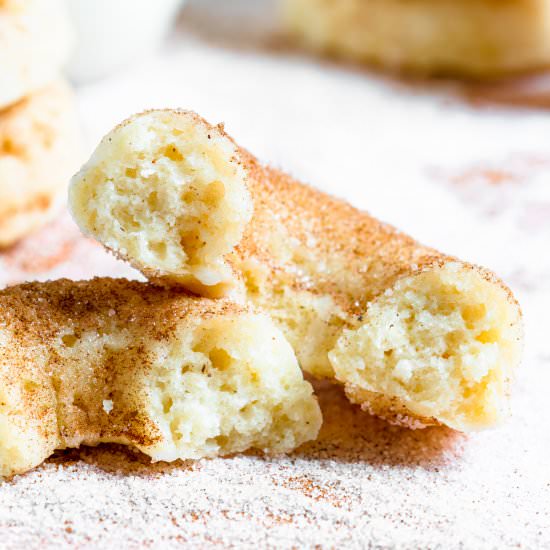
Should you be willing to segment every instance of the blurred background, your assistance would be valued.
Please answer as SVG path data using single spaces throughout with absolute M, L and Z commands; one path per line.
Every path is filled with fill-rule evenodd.
M 300 30 L 293 30 L 282 15 L 284 5 L 303 4 L 308 9 L 303 16 L 313 25 L 315 10 L 340 3 L 317 0 L 155 0 L 94 0 L 61 0 L 68 8 L 73 37 L 66 62 L 59 66 L 74 86 L 83 140 L 81 162 L 86 158 L 102 136 L 113 126 L 132 113 L 152 107 L 181 107 L 195 110 L 211 122 L 225 121 L 229 133 L 263 160 L 276 165 L 321 188 L 349 198 L 360 207 L 415 234 L 421 240 L 500 270 L 510 269 L 493 244 L 503 240 L 517 224 L 532 224 L 533 210 L 542 217 L 550 203 L 544 201 L 522 214 L 516 211 L 518 198 L 528 191 L 512 181 L 529 178 L 529 197 L 546 197 L 546 184 L 538 185 L 544 163 L 548 160 L 547 143 L 550 126 L 550 115 L 543 108 L 545 75 L 511 79 L 504 70 L 498 81 L 480 82 L 453 66 L 443 68 L 446 77 L 428 78 L 425 63 L 420 71 L 395 72 L 396 67 L 350 55 L 335 55 L 328 44 L 326 50 L 306 47 Z M 340 5 L 349 6 L 370 4 L 361 0 L 341 0 Z M 463 59 L 476 59 L 480 55 L 466 50 Z M 441 69 L 439 59 L 433 59 L 435 73 Z M 29 4 L 43 4 L 54 0 L 32 0 Z M 343 37 L 358 30 L 342 28 Z M 478 216 L 489 211 L 492 217 L 484 220 Z M 513 33 L 507 26 L 508 42 Z M 528 253 L 523 246 L 517 254 Z

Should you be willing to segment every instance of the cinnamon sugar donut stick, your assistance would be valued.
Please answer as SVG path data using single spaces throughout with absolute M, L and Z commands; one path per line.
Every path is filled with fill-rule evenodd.
M 82 229 L 165 285 L 182 283 L 205 294 L 231 293 L 264 308 L 285 332 L 306 372 L 342 383 L 349 398 L 370 412 L 396 423 L 416 427 L 440 423 L 465 431 L 493 426 L 507 415 L 510 380 L 520 357 L 522 334 L 520 309 L 509 289 L 490 272 L 427 248 L 402 233 L 345 203 L 311 188 L 274 169 L 265 167 L 231 140 L 220 127 L 212 127 L 193 113 L 176 111 L 155 111 L 138 115 L 122 124 L 103 140 L 89 162 L 73 179 L 70 194 L 72 212 Z
M 224 300 L 213 301 L 126 280 L 106 278 L 82 282 L 64 280 L 15 286 L 0 292 L 0 477 L 23 472 L 41 463 L 56 449 L 109 442 L 131 445 L 157 461 L 218 456 L 254 448 L 270 453 L 286 452 L 317 436 L 322 417 L 310 384 L 304 380 L 291 347 L 268 317 Z

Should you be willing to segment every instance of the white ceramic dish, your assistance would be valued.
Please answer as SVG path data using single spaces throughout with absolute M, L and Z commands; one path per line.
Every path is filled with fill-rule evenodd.
M 66 0 L 76 30 L 77 40 L 76 47 L 68 67 L 68 74 L 74 82 L 83 82 L 104 76 L 153 49 L 157 46 L 172 23 L 179 9 L 186 0 Z

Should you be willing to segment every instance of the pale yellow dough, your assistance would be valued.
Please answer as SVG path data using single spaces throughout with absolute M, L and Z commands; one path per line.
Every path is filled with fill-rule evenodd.
M 550 2 L 546 0 L 282 0 L 283 20 L 289 33 L 310 49 L 380 66 L 394 70 L 405 70 L 417 73 L 455 74 L 482 78 L 537 69 L 550 65 Z
M 193 279 L 190 288 L 211 294 L 229 292 L 236 299 L 252 302 L 270 314 L 293 346 L 303 369 L 312 374 L 342 384 L 349 398 L 365 409 L 392 422 L 413 427 L 442 423 L 465 432 L 490 427 L 502 421 L 508 414 L 510 383 L 521 356 L 522 328 L 520 309 L 509 289 L 490 272 L 435 251 L 345 203 L 313 189 L 272 168 L 265 167 L 218 129 L 213 128 L 193 113 L 178 111 L 159 111 L 137 115 L 113 130 L 72 182 L 70 197 L 73 214 L 83 229 L 132 261 L 148 275 L 164 270 L 164 256 L 178 257 L 170 282 L 189 286 L 189 273 L 204 273 L 216 265 L 223 276 L 223 287 L 215 278 L 199 287 Z M 216 183 L 216 201 L 207 200 L 202 182 Z M 198 235 L 199 252 L 194 251 L 179 229 L 185 227 L 185 235 Z M 160 260 L 154 253 L 162 243 Z M 201 191 L 189 194 L 190 186 Z M 125 243 L 140 243 L 134 249 Z
M 291 346 L 268 317 L 227 301 L 202 299 L 145 284 L 105 278 L 82 282 L 64 280 L 15 286 L 0 292 L 0 477 L 17 474 L 37 466 L 57 449 L 112 442 L 133 446 L 157 461 L 219 456 L 255 448 L 267 453 L 284 453 L 317 436 L 322 416 L 310 384 L 304 380 Z
M 91 158 L 73 178 L 69 196 L 69 204 L 75 219 L 84 233 L 95 237 L 116 254 L 134 265 L 150 278 L 166 284 L 180 284 L 204 294 L 217 295 L 224 292 L 232 277 L 231 270 L 223 258 L 238 243 L 251 216 L 252 202 L 245 183 L 246 173 L 239 163 L 236 146 L 224 135 L 221 128 L 208 126 L 195 115 L 189 114 L 173 117 L 171 112 L 158 111 L 144 114 L 135 123 L 123 123 L 101 141 Z
M 73 40 L 73 32 L 64 0 L 0 0 L 0 109 L 12 104 L 47 85 L 58 77 L 71 52 Z
M 0 111 L 0 248 L 9 246 L 51 220 L 65 201 L 66 191 L 70 177 L 81 161 L 80 134 L 73 93 L 64 82 L 58 81 L 38 91 L 11 107 Z

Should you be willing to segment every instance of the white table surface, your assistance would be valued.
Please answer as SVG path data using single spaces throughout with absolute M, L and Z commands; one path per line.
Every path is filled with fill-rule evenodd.
M 526 347 L 513 398 L 514 415 L 504 427 L 467 437 L 439 427 L 414 432 L 390 427 L 350 406 L 336 389 L 320 389 L 326 422 L 320 441 L 288 457 L 269 459 L 247 455 L 176 466 L 148 465 L 146 460 L 113 446 L 63 453 L 36 470 L 0 486 L 0 544 L 12 548 L 175 547 L 180 545 L 253 547 L 448 548 L 550 548 L 550 111 L 468 104 L 449 83 L 406 83 L 358 68 L 315 59 L 281 46 L 268 1 L 204 2 L 185 9 L 179 25 L 162 50 L 107 79 L 78 89 L 78 102 L 89 151 L 104 133 L 126 116 L 144 108 L 173 106 L 193 109 L 212 122 L 225 122 L 228 133 L 257 156 L 328 192 L 335 193 L 443 251 L 492 268 L 513 288 L 525 312 Z M 133 271 L 81 236 L 65 213 L 57 221 L 0 256 L 0 286 L 24 280 L 60 277 L 85 278 L 95 275 L 136 276 Z

